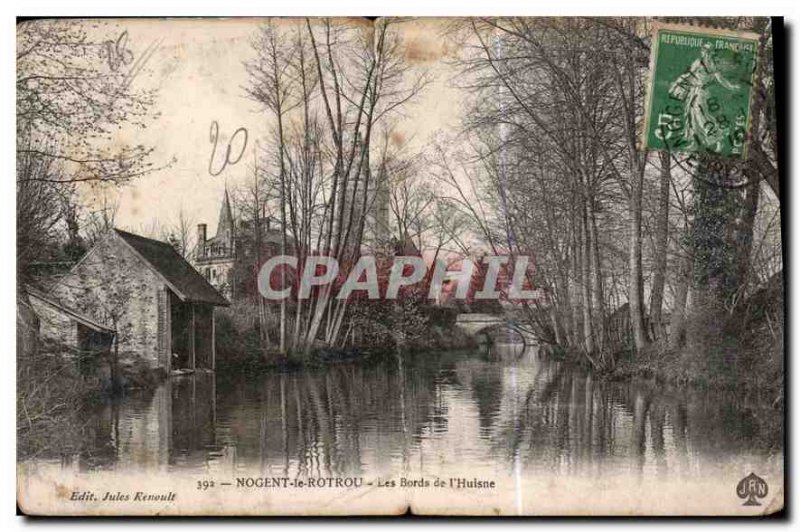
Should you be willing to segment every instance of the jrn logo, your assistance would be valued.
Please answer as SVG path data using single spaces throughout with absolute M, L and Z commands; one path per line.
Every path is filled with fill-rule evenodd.
M 763 499 L 768 493 L 768 486 L 765 481 L 753 473 L 751 473 L 741 480 L 736 487 L 736 492 L 738 497 L 744 499 L 748 499 L 742 504 L 746 506 L 760 506 L 761 504 L 755 498 Z

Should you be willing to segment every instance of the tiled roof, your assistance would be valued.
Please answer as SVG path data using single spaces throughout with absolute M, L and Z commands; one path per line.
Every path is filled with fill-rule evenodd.
M 168 243 L 147 238 L 120 230 L 116 228 L 114 231 L 174 287 L 180 297 L 188 301 L 204 303 L 220 306 L 228 306 L 228 301 Z
M 70 317 L 76 321 L 93 330 L 100 332 L 113 333 L 114 330 L 102 324 L 87 316 L 76 311 L 61 303 L 51 296 L 43 293 L 30 286 L 24 287 L 29 298 L 35 298 L 47 304 L 61 313 Z

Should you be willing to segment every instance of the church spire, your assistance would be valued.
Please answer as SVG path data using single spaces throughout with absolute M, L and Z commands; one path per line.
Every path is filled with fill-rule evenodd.
M 228 191 L 226 186 L 222 203 L 219 215 L 217 230 L 217 238 L 230 250 L 232 251 L 234 230 L 234 225 L 232 211 Z

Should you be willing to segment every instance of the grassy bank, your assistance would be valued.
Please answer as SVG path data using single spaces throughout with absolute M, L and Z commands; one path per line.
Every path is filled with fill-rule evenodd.
M 476 340 L 457 328 L 436 325 L 426 328 L 426 333 L 405 345 L 387 344 L 378 346 L 360 345 L 351 345 L 336 348 L 322 345 L 314 348 L 306 355 L 299 352 L 281 353 L 275 350 L 263 350 L 258 347 L 257 338 L 245 336 L 239 337 L 233 342 L 227 343 L 227 350 L 218 352 L 217 373 L 235 372 L 254 373 L 277 370 L 291 370 L 335 364 L 350 363 L 371 363 L 379 361 L 400 349 L 409 352 L 440 351 L 451 351 L 476 347 Z
M 687 319 L 687 325 L 678 348 L 656 340 L 638 353 L 633 350 L 632 341 L 628 341 L 625 348 L 613 356 L 614 363 L 595 373 L 612 380 L 651 379 L 659 383 L 730 390 L 760 396 L 771 403 L 781 404 L 784 396 L 784 305 L 782 279 L 777 275 L 771 282 L 737 305 L 733 310 L 720 309 L 698 301 Z M 566 352 L 554 348 L 555 355 L 589 366 L 588 360 L 580 351 Z
M 688 348 L 680 350 L 660 350 L 655 346 L 635 355 L 631 352 L 620 353 L 613 369 L 600 373 L 606 377 L 615 380 L 628 380 L 634 378 L 652 379 L 656 381 L 681 386 L 694 386 L 732 390 L 739 390 L 758 394 L 778 402 L 783 400 L 783 367 L 776 355 L 766 356 L 760 351 L 743 351 L 738 354 L 725 357 L 717 357 Z
M 249 309 L 227 309 L 219 313 L 217 320 L 217 372 L 256 372 L 292 369 L 342 363 L 370 363 L 401 350 L 410 352 L 459 350 L 476 347 L 476 340 L 455 325 L 457 310 L 430 308 L 413 311 L 413 320 L 406 315 L 401 320 L 386 305 L 377 305 L 357 314 L 355 320 L 354 334 L 344 336 L 342 346 L 327 346 L 320 342 L 306 353 L 299 351 L 279 352 L 275 347 L 278 331 L 277 324 L 270 329 L 270 341 L 265 348 Z
M 167 376 L 163 369 L 153 369 L 144 364 L 130 363 L 120 368 L 118 386 L 112 386 L 109 356 L 94 352 L 83 352 L 56 342 L 43 340 L 38 337 L 23 348 L 18 344 L 16 371 L 17 391 L 16 410 L 18 457 L 23 459 L 46 455 L 54 456 L 71 454 L 79 451 L 86 433 L 92 429 L 86 426 L 89 413 L 104 404 L 125 395 L 128 390 L 156 388 Z
M 67 454 L 78 450 L 84 428 L 84 412 L 102 402 L 107 395 L 107 381 L 100 377 L 88 373 L 81 364 L 77 363 L 73 354 L 60 351 L 50 346 L 45 346 L 32 352 L 18 353 L 16 374 L 17 382 L 17 452 L 19 460 L 46 454 Z

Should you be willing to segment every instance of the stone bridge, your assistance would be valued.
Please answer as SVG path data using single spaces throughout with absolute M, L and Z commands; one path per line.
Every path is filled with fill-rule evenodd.
M 519 334 L 526 343 L 533 343 L 535 340 L 517 325 L 513 320 L 501 315 L 497 315 L 481 313 L 462 313 L 457 316 L 456 322 L 456 326 L 472 336 L 477 336 L 483 334 L 488 335 L 491 331 L 506 330 L 510 330 Z

